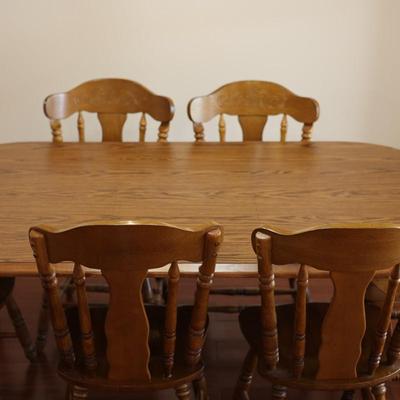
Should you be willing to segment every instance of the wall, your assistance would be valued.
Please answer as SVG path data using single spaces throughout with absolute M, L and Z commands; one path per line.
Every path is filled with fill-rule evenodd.
M 103 77 L 123 77 L 139 81 L 155 92 L 173 97 L 176 105 L 176 116 L 170 132 L 170 140 L 192 140 L 193 132 L 186 115 L 186 104 L 191 97 L 208 93 L 226 82 L 245 79 L 258 79 L 278 82 L 299 94 L 314 97 L 321 103 L 321 117 L 314 130 L 314 140 L 348 140 L 380 143 L 400 147 L 399 129 L 400 123 L 398 97 L 400 56 L 396 46 L 400 30 L 396 26 L 396 19 L 399 14 L 398 0 L 279 0 L 191 0 L 147 1 L 121 0 L 117 1 L 97 0 L 3 0 L 0 18 L 0 47 L 1 51 L 0 74 L 0 142 L 28 140 L 48 140 L 50 136 L 47 120 L 42 113 L 42 102 L 47 94 L 67 90 L 86 80 Z M 75 120 L 65 124 L 66 139 L 76 139 Z M 89 125 L 89 138 L 95 140 L 100 128 L 94 119 Z M 288 138 L 298 139 L 299 125 L 291 123 Z M 240 138 L 237 125 L 228 125 L 234 139 Z M 137 121 L 130 119 L 127 128 L 128 135 L 135 130 Z M 208 138 L 216 139 L 215 128 L 210 126 Z M 268 129 L 268 133 L 276 127 L 273 123 Z

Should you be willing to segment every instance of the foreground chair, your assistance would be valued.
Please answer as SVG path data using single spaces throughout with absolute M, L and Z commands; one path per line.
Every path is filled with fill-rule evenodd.
M 286 142 L 287 126 L 287 116 L 290 116 L 299 122 L 303 123 L 302 134 L 302 142 L 306 144 L 310 141 L 313 124 L 319 118 L 319 106 L 317 100 L 298 96 L 279 84 L 265 81 L 239 81 L 226 84 L 208 95 L 194 98 L 188 103 L 188 115 L 193 124 L 196 141 L 204 141 L 204 124 L 219 115 L 219 137 L 221 142 L 225 142 L 226 132 L 226 126 L 223 114 L 238 116 L 243 135 L 243 141 L 261 141 L 263 137 L 263 131 L 269 116 L 283 114 L 281 123 L 280 138 L 281 142 Z
M 201 354 L 208 323 L 207 311 L 208 295 L 214 271 L 218 248 L 221 241 L 221 229 L 216 225 L 197 230 L 182 229 L 168 225 L 129 223 L 88 225 L 60 231 L 44 227 L 30 228 L 30 241 L 44 288 L 48 295 L 52 322 L 60 355 L 58 370 L 60 375 L 68 384 L 67 398 L 74 400 L 86 398 L 89 389 L 140 392 L 174 388 L 179 399 L 191 399 L 189 383 L 194 382 L 201 399 L 207 398 Z M 144 305 L 141 293 L 141 287 L 149 269 L 160 267 L 171 263 L 168 280 L 169 288 L 166 306 Z M 202 262 L 198 276 L 194 306 L 177 307 L 179 276 L 178 260 Z M 77 306 L 63 308 L 53 264 L 69 260 L 75 263 L 74 276 L 78 299 Z M 110 300 L 108 305 L 89 306 L 86 295 L 84 270 L 82 266 L 100 269 L 110 287 Z
M 139 128 L 139 141 L 145 141 L 146 128 L 147 124 L 145 115 L 149 114 L 152 118 L 160 122 L 158 134 L 158 141 L 165 142 L 168 136 L 169 124 L 174 115 L 174 104 L 170 98 L 156 95 L 139 83 L 124 79 L 99 79 L 85 82 L 69 91 L 50 95 L 44 100 L 44 113 L 51 120 L 50 124 L 54 142 L 62 142 L 63 139 L 60 120 L 67 118 L 73 114 L 78 113 L 77 125 L 80 143 L 85 141 L 85 134 L 84 121 L 82 112 L 97 113 L 102 130 L 102 141 L 122 141 L 122 132 L 128 113 L 142 113 Z
M 273 384 L 272 399 L 286 399 L 288 387 L 306 390 L 345 391 L 343 399 L 351 398 L 354 390 L 361 390 L 364 399 L 384 400 L 386 391 L 385 383 L 393 378 L 400 370 L 400 324 L 396 325 L 394 332 L 390 330 L 391 314 L 400 278 L 400 228 L 393 226 L 370 227 L 372 225 L 356 225 L 339 228 L 322 228 L 291 234 L 283 234 L 267 228 L 255 229 L 251 240 L 258 260 L 262 303 L 261 307 L 251 307 L 243 311 L 239 317 L 241 329 L 250 346 L 235 392 L 235 399 L 247 399 L 252 376 L 258 360 L 258 373 Z M 275 306 L 273 264 L 280 264 L 301 262 L 298 275 L 298 294 L 295 304 Z M 306 303 L 305 295 L 308 282 L 307 264 L 329 272 L 334 285 L 334 294 L 330 303 Z M 376 271 L 393 267 L 389 282 L 389 288 L 382 308 L 365 304 L 365 292 Z

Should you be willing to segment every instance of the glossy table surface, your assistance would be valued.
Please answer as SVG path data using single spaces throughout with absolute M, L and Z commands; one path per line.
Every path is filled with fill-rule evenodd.
M 306 147 L 298 143 L 249 142 L 245 143 L 66 143 L 62 144 L 42 143 L 0 144 L 0 268 L 13 264 L 22 267 L 33 260 L 28 240 L 28 230 L 31 225 L 44 224 L 63 227 L 96 220 L 140 220 L 165 221 L 176 225 L 191 226 L 214 220 L 224 226 L 224 242 L 220 251 L 219 262 L 238 264 L 255 263 L 255 257 L 250 244 L 250 235 L 253 229 L 266 224 L 290 230 L 297 230 L 330 223 L 355 222 L 385 222 L 400 223 L 400 150 L 382 146 L 347 142 L 315 142 Z

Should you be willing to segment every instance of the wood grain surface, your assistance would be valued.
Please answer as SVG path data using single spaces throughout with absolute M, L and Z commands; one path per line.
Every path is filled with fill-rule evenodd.
M 252 229 L 266 224 L 282 229 L 293 230 L 304 229 L 328 223 L 358 222 L 363 221 L 400 223 L 400 150 L 382 146 L 347 142 L 313 142 L 308 147 L 295 142 L 283 144 L 275 142 L 240 143 L 21 143 L 0 145 L 0 263 L 15 263 L 33 262 L 28 240 L 28 227 L 39 224 L 46 224 L 61 228 L 92 221 L 113 219 L 130 220 L 162 221 L 181 226 L 191 226 L 215 221 L 224 227 L 224 242 L 219 253 L 219 263 L 255 263 L 250 241 Z

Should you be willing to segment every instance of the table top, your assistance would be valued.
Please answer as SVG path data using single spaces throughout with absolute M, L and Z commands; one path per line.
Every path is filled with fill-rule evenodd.
M 163 221 L 182 226 L 192 226 L 214 220 L 224 227 L 224 240 L 218 261 L 222 263 L 255 263 L 255 257 L 250 244 L 250 234 L 254 228 L 266 225 L 295 230 L 331 223 L 352 222 L 390 222 L 400 224 L 400 150 L 376 145 L 346 142 L 314 142 L 307 147 L 297 143 L 257 142 L 235 143 L 177 143 L 20 143 L 0 145 L 0 263 L 16 263 L 32 262 L 32 255 L 28 241 L 28 230 L 31 225 L 44 224 L 65 227 L 96 220 L 142 220 Z

